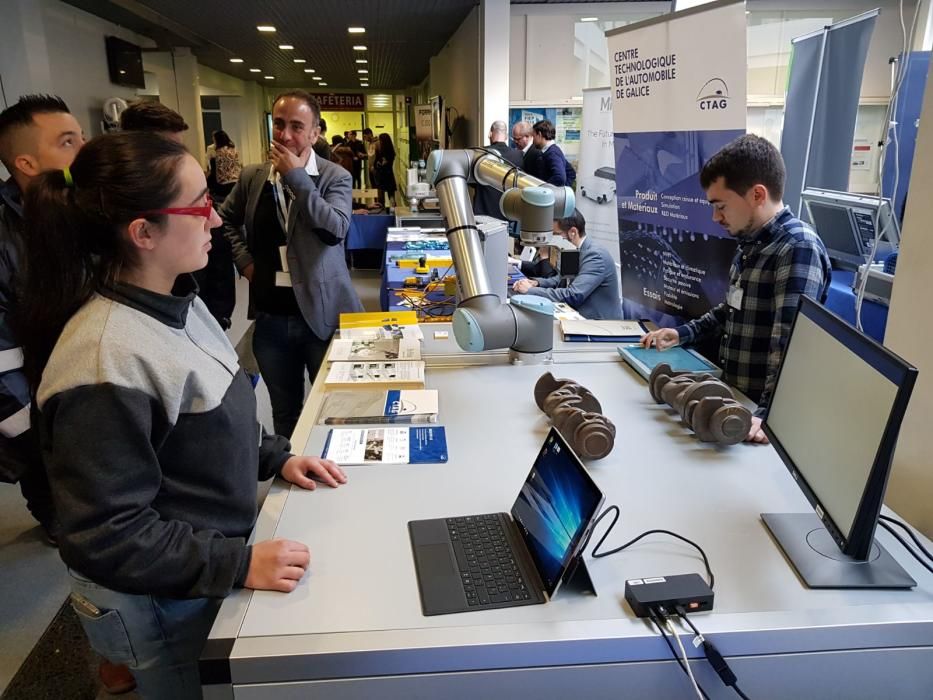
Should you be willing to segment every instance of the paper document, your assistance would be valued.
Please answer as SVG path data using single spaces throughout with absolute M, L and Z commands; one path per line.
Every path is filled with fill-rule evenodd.
M 325 380 L 325 386 L 329 388 L 370 388 L 374 386 L 385 385 L 402 389 L 420 389 L 424 387 L 424 361 L 398 361 L 396 362 L 336 362 L 332 363 Z
M 333 339 L 328 357 L 328 362 L 341 361 L 349 361 L 353 362 L 362 361 L 389 360 L 421 360 L 421 354 L 420 341 L 412 339 L 397 339 L 392 338 L 367 340 Z
M 568 339 L 567 336 L 580 336 L 595 339 L 599 338 L 616 339 L 622 338 L 638 340 L 645 335 L 645 330 L 640 322 L 628 320 L 582 320 L 564 319 L 560 321 L 562 334 Z
M 429 427 L 374 428 L 352 429 L 333 429 L 329 432 L 321 457 L 333 460 L 341 465 L 442 463 L 448 460 L 445 429 L 439 426 Z

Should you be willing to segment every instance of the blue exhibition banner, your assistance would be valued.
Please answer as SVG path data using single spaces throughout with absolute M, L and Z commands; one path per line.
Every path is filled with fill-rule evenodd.
M 726 231 L 712 220 L 712 211 L 697 177 L 705 162 L 727 143 L 745 133 L 746 97 L 745 3 L 728 1 L 665 16 L 607 32 L 612 69 L 613 121 L 620 260 L 625 315 L 629 318 L 649 318 L 667 327 L 698 316 L 725 299 L 735 242 Z M 716 42 L 697 42 L 696 36 L 717 36 Z

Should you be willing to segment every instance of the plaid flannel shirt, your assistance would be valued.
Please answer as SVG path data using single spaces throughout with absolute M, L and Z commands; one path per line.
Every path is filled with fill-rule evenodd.
M 783 353 L 801 294 L 825 302 L 831 277 L 831 265 L 825 246 L 812 228 L 798 219 L 785 207 L 756 233 L 740 240 L 730 270 L 730 287 L 740 286 L 743 292 L 740 310 L 723 302 L 699 318 L 677 328 L 682 345 L 716 334 L 720 334 L 719 356 L 724 380 L 758 403 L 755 415 L 762 417 L 767 410 Z

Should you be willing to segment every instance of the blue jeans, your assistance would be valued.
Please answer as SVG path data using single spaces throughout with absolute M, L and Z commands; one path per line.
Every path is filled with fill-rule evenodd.
M 329 339 L 318 339 L 301 316 L 281 316 L 257 312 L 253 340 L 253 349 L 260 371 L 269 391 L 275 432 L 280 435 L 290 437 L 296 425 L 304 403 L 305 393 L 304 374 L 306 370 L 312 384 L 324 360 Z
M 218 598 L 173 599 L 147 595 L 121 593 L 96 584 L 75 571 L 70 570 L 72 592 L 90 601 L 100 611 L 97 615 L 72 601 L 72 606 L 81 622 L 92 648 L 99 654 L 113 663 L 127 665 L 132 671 L 137 683 L 137 694 L 145 700 L 194 700 L 202 697 L 198 666 L 198 660 L 221 602 Z

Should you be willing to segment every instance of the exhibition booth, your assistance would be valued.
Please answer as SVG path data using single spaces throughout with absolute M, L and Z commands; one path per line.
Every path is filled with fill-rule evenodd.
M 897 98 L 924 88 L 928 56 L 905 51 L 896 62 L 884 151 L 879 163 L 880 195 L 849 191 L 861 71 L 877 13 L 872 11 L 794 39 L 781 151 L 788 169 L 784 202 L 820 234 L 834 269 L 825 301 L 801 296 L 789 330 L 774 333 L 781 360 L 763 416 L 749 397 L 727 384 L 716 352 L 641 347 L 647 333 L 701 316 L 712 308 L 741 310 L 736 241 L 715 219 L 698 173 L 714 153 L 747 131 L 746 3 L 724 0 L 606 31 L 610 85 L 585 90 L 579 110 L 519 105 L 509 122 L 552 118 L 578 173 L 575 187 L 548 185 L 486 148 L 451 149 L 438 137 L 442 102 L 412 106 L 424 138 L 412 152 L 403 205 L 384 215 L 353 215 L 347 251 L 378 251 L 381 313 L 344 315 L 291 439 L 294 450 L 334 459 L 346 467 L 348 486 L 307 492 L 276 481 L 262 507 L 253 537 L 298 539 L 312 549 L 312 567 L 292 594 L 241 590 L 224 601 L 200 660 L 204 698 L 586 697 L 925 698 L 933 686 L 933 567 L 926 540 L 883 503 L 898 440 L 919 377 L 915 364 L 883 345 L 899 253 L 909 171 L 903 173 L 896 124 L 920 117 L 921 101 Z M 577 210 L 618 268 L 622 319 L 587 319 L 544 295 L 517 293 L 532 261 L 553 260 L 564 287 L 571 287 L 582 260 L 551 229 Z M 472 189 L 495 190 L 502 218 L 474 215 Z M 745 441 L 759 418 L 770 446 Z

